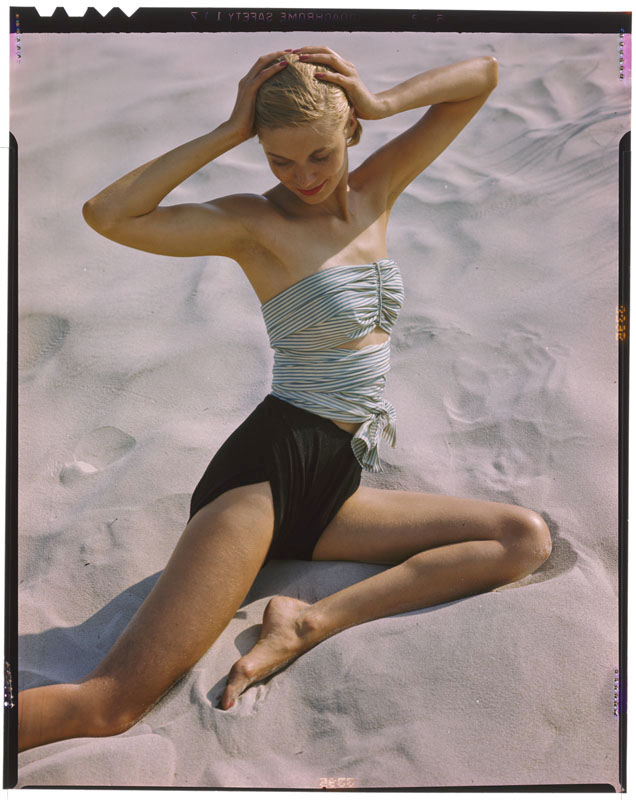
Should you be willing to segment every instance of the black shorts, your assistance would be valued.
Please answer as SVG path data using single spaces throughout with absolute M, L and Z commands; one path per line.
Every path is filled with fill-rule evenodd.
M 352 434 L 343 430 L 329 420 L 296 407 L 269 394 L 222 445 L 213 458 L 194 491 L 190 507 L 190 519 L 203 507 L 230 489 L 259 482 L 270 481 L 274 510 L 274 535 L 264 563 L 272 559 L 290 559 L 311 560 L 313 550 L 321 534 L 343 504 L 359 488 L 362 469 L 351 449 Z

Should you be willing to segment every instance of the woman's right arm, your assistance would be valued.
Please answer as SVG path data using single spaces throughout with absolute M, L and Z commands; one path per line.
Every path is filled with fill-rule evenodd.
M 259 87 L 269 77 L 282 68 L 278 63 L 268 67 L 264 66 L 283 52 L 279 51 L 261 57 L 241 81 L 234 109 L 229 119 L 210 132 L 178 147 L 146 163 L 120 178 L 85 203 L 82 210 L 85 221 L 100 234 L 123 245 L 157 254 L 173 256 L 224 255 L 234 258 L 239 244 L 244 245 L 249 236 L 245 223 L 246 196 L 231 195 L 206 202 L 159 206 L 162 199 L 177 186 L 207 164 L 253 135 L 254 100 Z
M 84 204 L 82 211 L 85 221 L 100 234 L 123 245 L 158 254 L 176 256 L 217 255 L 231 255 L 235 241 L 245 233 L 239 216 L 232 212 L 232 199 L 224 198 L 202 203 L 188 203 L 159 207 L 159 202 L 180 183 L 211 161 L 241 142 L 224 124 L 211 132 L 179 147 L 135 169 L 104 189 Z

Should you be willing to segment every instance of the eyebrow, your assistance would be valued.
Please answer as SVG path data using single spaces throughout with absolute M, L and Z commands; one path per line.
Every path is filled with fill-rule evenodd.
M 324 146 L 317 149 L 310 154 L 310 156 L 316 155 L 318 153 L 329 149 L 329 146 Z M 288 158 L 269 151 L 266 151 L 268 155 L 285 160 L 292 160 Z

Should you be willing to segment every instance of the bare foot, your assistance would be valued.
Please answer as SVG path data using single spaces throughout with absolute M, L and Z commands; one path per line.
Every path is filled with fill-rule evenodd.
M 294 598 L 283 596 L 275 596 L 269 602 L 264 613 L 261 633 L 257 642 L 249 652 L 235 663 L 229 673 L 227 685 L 220 704 L 221 709 L 226 710 L 232 706 L 240 694 L 253 684 L 262 680 L 280 670 L 317 643 L 312 626 L 304 615 L 310 604 Z

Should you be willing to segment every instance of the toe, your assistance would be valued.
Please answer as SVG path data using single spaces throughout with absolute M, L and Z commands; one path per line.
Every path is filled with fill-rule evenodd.
M 239 693 L 233 685 L 228 684 L 226 687 L 219 705 L 223 710 L 227 710 L 235 705 L 236 700 L 238 697 Z
M 254 676 L 251 675 L 251 671 L 247 665 L 241 659 L 233 665 L 228 676 L 227 684 L 221 702 L 221 707 L 226 710 L 233 706 L 239 696 L 254 680 Z

